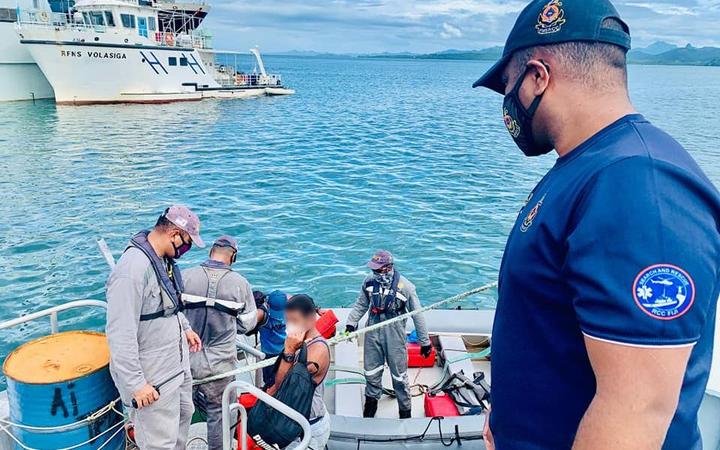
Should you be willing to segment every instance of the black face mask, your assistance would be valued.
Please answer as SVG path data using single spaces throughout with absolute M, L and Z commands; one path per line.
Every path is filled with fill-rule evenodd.
M 519 92 L 528 72 L 527 68 L 516 83 L 511 92 L 505 96 L 503 106 L 503 117 L 506 127 L 516 144 L 527 157 L 545 155 L 554 149 L 551 146 L 538 144 L 535 140 L 532 132 L 532 120 L 540 104 L 543 95 L 537 96 L 533 101 L 529 108 L 525 108 L 519 98 Z
M 192 245 L 192 240 L 188 243 L 185 242 L 181 234 L 180 236 L 182 244 L 179 246 L 175 246 L 174 240 L 172 243 L 174 250 L 175 254 L 173 259 L 178 259 L 188 251 L 191 249 Z

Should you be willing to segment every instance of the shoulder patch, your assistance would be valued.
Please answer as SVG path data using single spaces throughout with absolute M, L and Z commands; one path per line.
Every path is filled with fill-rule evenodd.
M 695 286 L 692 277 L 685 271 L 679 267 L 669 264 L 656 264 L 643 269 L 636 277 L 632 287 L 634 300 L 638 307 L 646 314 L 656 319 L 663 320 L 672 320 L 680 317 L 689 311 L 695 299 Z

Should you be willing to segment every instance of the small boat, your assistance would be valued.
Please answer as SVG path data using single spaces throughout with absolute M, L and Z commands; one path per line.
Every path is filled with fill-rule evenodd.
M 487 357 L 494 311 L 490 310 L 433 310 L 426 312 L 425 316 L 437 356 L 434 364 L 409 369 L 408 374 L 414 394 L 412 419 L 400 420 L 397 416 L 397 402 L 390 396 L 384 396 L 379 403 L 377 418 L 362 418 L 363 381 L 362 370 L 362 339 L 346 341 L 333 346 L 331 353 L 331 370 L 326 382 L 325 400 L 331 416 L 331 436 L 327 446 L 328 450 L 415 449 L 436 449 L 440 448 L 485 449 L 481 434 L 486 416 L 479 414 L 484 405 L 481 399 L 478 409 L 458 404 L 450 406 L 451 414 L 426 414 L 427 393 L 455 375 L 472 381 L 479 389 L 466 384 L 459 387 L 461 398 L 470 399 L 482 388 L 483 380 L 490 386 L 490 361 Z M 705 448 L 709 450 L 720 450 L 720 365 L 717 360 L 720 349 L 720 334 L 716 334 L 716 359 L 699 417 Z M 104 302 L 87 300 L 75 302 L 30 314 L 0 324 L 0 332 L 30 321 L 50 317 L 50 334 L 59 333 L 58 313 L 80 307 L 105 308 Z M 293 418 L 298 416 L 293 410 L 287 411 L 253 385 L 258 383 L 259 374 L 254 371 L 238 375 L 235 382 L 238 392 L 249 392 Z M 18 448 L 11 437 L 17 430 L 9 424 L 10 414 L 7 392 L 1 392 L 0 397 L 0 450 Z M 261 354 L 246 337 L 238 337 L 240 368 L 254 364 Z M 191 426 L 190 449 L 202 450 L 206 448 L 203 439 L 205 428 L 204 423 L 196 423 Z M 224 412 L 241 408 L 236 395 L 225 395 Z M 342 325 L 351 310 L 332 309 Z M 310 425 L 300 416 L 297 420 L 305 430 Z M 107 441 L 98 441 L 92 444 L 94 449 L 103 442 L 114 442 L 112 437 L 106 437 Z M 227 450 L 242 448 L 236 442 L 232 441 Z M 389 375 L 386 370 L 384 386 L 391 386 Z M 103 420 L 100 424 L 111 424 L 113 420 Z M 107 446 L 105 450 L 121 450 Z M 228 423 L 227 438 L 231 436 Z M 128 443 L 126 448 L 131 449 L 133 445 Z
M 211 35 L 200 27 L 210 8 L 204 1 L 177 3 L 172 1 L 158 2 L 147 0 L 77 0 L 72 7 L 50 11 L 30 9 L 18 10 L 16 28 L 17 37 L 24 50 L 30 54 L 52 86 L 57 104 L 161 103 L 200 100 L 208 98 L 242 98 L 269 95 L 287 95 L 295 92 L 283 86 L 280 76 L 267 74 L 258 49 L 249 50 L 256 60 L 257 70 L 247 74 L 239 73 L 236 68 L 217 63 L 217 55 L 227 53 L 213 49 Z

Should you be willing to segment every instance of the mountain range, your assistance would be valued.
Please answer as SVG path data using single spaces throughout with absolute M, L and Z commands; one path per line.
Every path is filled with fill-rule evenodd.
M 628 54 L 628 60 L 630 64 L 660 65 L 683 65 L 720 66 L 720 48 L 714 47 L 695 47 L 690 44 L 682 47 L 660 41 L 645 47 L 631 50 Z M 350 54 L 339 54 L 321 53 L 309 51 L 294 51 L 277 53 L 282 55 L 304 57 L 320 57 L 327 58 L 348 57 L 378 59 L 411 59 L 434 60 L 471 60 L 494 61 L 502 56 L 503 47 L 497 46 L 478 50 L 463 50 L 453 49 L 432 53 L 421 54 L 408 52 L 392 53 Z

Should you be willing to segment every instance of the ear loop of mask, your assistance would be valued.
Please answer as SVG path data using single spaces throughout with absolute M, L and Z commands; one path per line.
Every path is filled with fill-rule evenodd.
M 519 92 L 530 69 L 530 65 L 528 64 L 520 78 L 519 78 L 510 94 L 514 99 L 521 113 L 529 119 L 528 122 L 533 118 L 537 110 L 544 95 L 544 92 L 535 98 L 529 107 L 525 108 L 520 99 Z M 540 60 L 540 61 L 549 73 L 550 73 L 550 68 L 544 61 Z

